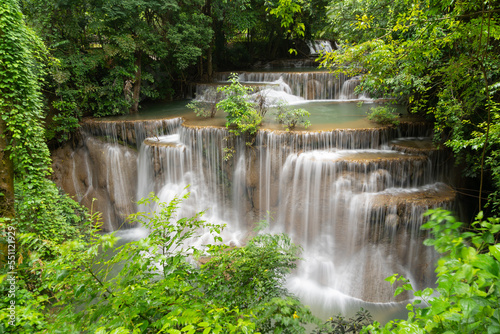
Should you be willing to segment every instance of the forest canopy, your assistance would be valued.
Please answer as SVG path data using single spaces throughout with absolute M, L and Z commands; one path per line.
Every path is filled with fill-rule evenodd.
M 337 1 L 333 0 L 327 6 L 330 28 L 339 44 L 339 49 L 322 57 L 321 64 L 335 73 L 347 73 L 352 76 L 359 75 L 362 83 L 356 88 L 375 97 L 395 98 L 401 103 L 406 104 L 411 112 L 425 115 L 434 125 L 435 142 L 452 149 L 458 162 L 463 164 L 466 176 L 479 178 L 478 211 L 487 201 L 490 209 L 498 210 L 500 182 L 499 147 L 500 134 L 498 129 L 500 92 L 500 33 L 498 4 L 491 1 Z

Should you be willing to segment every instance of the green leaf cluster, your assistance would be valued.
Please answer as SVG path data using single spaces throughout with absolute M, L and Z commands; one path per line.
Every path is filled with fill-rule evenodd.
M 396 295 L 406 290 L 414 292 L 416 300 L 407 306 L 408 312 L 408 320 L 393 320 L 382 327 L 378 322 L 365 328 L 363 333 L 500 333 L 500 313 L 499 304 L 500 290 L 498 286 L 500 275 L 500 245 L 497 241 L 500 230 L 500 218 L 492 218 L 484 219 L 481 212 L 468 230 L 462 231 L 463 224 L 457 221 L 449 211 L 437 209 L 428 211 L 429 221 L 421 227 L 428 230 L 432 237 L 425 241 L 426 245 L 433 246 L 442 255 L 437 264 L 436 272 L 438 277 L 436 289 L 427 288 L 422 291 L 414 291 L 408 280 L 396 274 L 387 279 L 391 284 L 403 282 L 395 291 Z
M 226 113 L 226 126 L 229 130 L 229 131 L 237 136 L 242 135 L 246 135 L 251 136 L 255 135 L 263 118 L 255 108 L 253 103 L 249 101 L 248 94 L 253 88 L 243 86 L 239 81 L 237 74 L 233 73 L 229 79 L 230 85 L 219 87 L 217 92 L 224 94 L 225 98 L 220 101 L 216 104 L 217 109 Z
M 275 235 L 261 234 L 253 238 L 243 247 L 230 249 L 222 248 L 212 253 L 210 261 L 202 267 L 202 273 L 214 278 L 206 277 L 209 282 L 204 289 L 208 296 L 218 299 L 225 305 L 247 311 L 255 315 L 254 322 L 261 333 L 273 333 L 277 331 L 284 333 L 304 333 L 303 324 L 315 321 L 309 310 L 303 307 L 294 296 L 290 295 L 284 287 L 285 278 L 296 267 L 296 263 L 299 259 L 300 248 L 292 243 L 289 237 L 283 234 Z
M 120 239 L 114 234 L 102 235 L 91 229 L 89 239 L 73 239 L 62 244 L 52 243 L 47 245 L 56 256 L 50 261 L 36 262 L 36 273 L 42 276 L 41 285 L 36 293 L 30 293 L 26 302 L 22 302 L 22 290 L 18 310 L 25 312 L 35 309 L 30 315 L 30 321 L 18 323 L 18 330 L 46 331 L 52 333 L 77 333 L 84 332 L 109 333 L 305 333 L 304 324 L 316 321 L 309 311 L 283 288 L 284 278 L 295 266 L 299 250 L 285 235 L 258 235 L 245 246 L 231 249 L 221 245 L 220 233 L 224 226 L 203 221 L 201 212 L 190 218 L 177 216 L 179 205 L 189 194 L 176 198 L 171 203 L 162 203 L 153 195 L 139 202 L 152 210 L 148 213 L 138 213 L 128 217 L 152 231 L 145 239 L 120 245 Z M 207 232 L 211 233 L 213 242 L 202 246 L 193 246 L 192 240 Z M 0 322 L 5 328 L 8 311 L 4 308 L 0 313 Z M 23 242 L 33 242 L 33 235 L 25 237 Z M 32 255 L 30 265 L 40 258 Z M 1 298 L 0 304 L 9 302 Z
M 42 186 L 44 177 L 49 174 L 50 154 L 45 142 L 43 125 L 42 100 L 40 92 L 40 77 L 43 73 L 39 60 L 44 57 L 45 48 L 34 32 L 25 26 L 22 15 L 16 1 L 10 0 L 1 3 L 0 11 L 0 115 L 7 126 L 1 135 L 8 139 L 8 145 L 6 149 L 15 167 L 16 181 L 24 184 L 26 188 L 35 191 Z
M 353 317 L 347 318 L 340 314 L 330 318 L 329 320 L 318 329 L 313 331 L 313 334 L 356 334 L 360 333 L 363 328 L 372 324 L 373 320 L 371 315 L 368 310 L 361 308 Z
M 289 108 L 286 104 L 279 104 L 276 109 L 275 117 L 277 122 L 284 125 L 287 131 L 293 130 L 297 125 L 302 126 L 305 128 L 309 127 L 311 124 L 308 118 L 310 115 L 310 113 L 304 109 L 301 108 L 297 109 L 293 109 Z
M 395 108 L 390 108 L 386 106 L 381 106 L 377 107 L 373 107 L 369 109 L 368 115 L 368 119 L 382 125 L 390 125 L 395 126 L 399 125 L 399 117 L 396 113 Z

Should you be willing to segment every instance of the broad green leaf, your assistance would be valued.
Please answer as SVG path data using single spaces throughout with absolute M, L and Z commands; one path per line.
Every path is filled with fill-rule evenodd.
M 489 250 L 492 255 L 494 256 L 497 261 L 500 261 L 500 244 L 495 244 L 497 245 L 489 246 Z

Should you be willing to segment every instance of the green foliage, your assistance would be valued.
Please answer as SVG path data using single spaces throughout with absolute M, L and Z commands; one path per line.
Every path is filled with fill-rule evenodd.
M 15 283 L 15 303 L 16 325 L 12 327 L 9 323 L 10 308 L 13 305 L 9 302 L 14 299 L 7 293 L 3 293 L 0 299 L 0 332 L 5 333 L 37 333 L 43 331 L 47 324 L 46 315 L 43 313 L 45 308 L 43 305 L 46 300 L 46 296 L 42 296 L 37 292 L 34 293 L 27 289 L 27 285 L 25 280 L 18 277 Z M 7 279 L 6 275 L 0 275 L 0 286 L 3 291 L 9 291 L 10 283 Z
M 61 245 L 54 244 L 50 245 L 57 256 L 50 262 L 41 263 L 33 267 L 37 274 L 42 274 L 43 293 L 29 295 L 25 303 L 20 301 L 20 310 L 25 310 L 31 319 L 24 323 L 19 322 L 19 330 L 43 331 L 53 333 L 99 332 L 128 333 L 255 333 L 304 333 L 303 324 L 314 320 L 309 311 L 283 289 L 284 276 L 295 266 L 299 249 L 285 235 L 259 235 L 246 246 L 229 250 L 217 245 L 192 246 L 191 240 L 206 232 L 212 233 L 214 244 L 222 241 L 219 235 L 223 226 L 202 221 L 200 213 L 190 218 L 177 218 L 177 210 L 182 200 L 189 196 L 177 197 L 169 204 L 159 203 L 157 197 L 152 195 L 139 203 L 158 209 L 150 212 L 131 215 L 130 219 L 140 223 L 152 232 L 142 240 L 117 246 L 118 238 L 113 234 L 101 235 L 92 230 L 91 238 L 68 241 Z M 203 256 L 209 256 L 207 263 L 197 268 L 192 261 Z M 4 322 L 6 311 L 1 310 L 0 320 Z M 28 313 L 29 308 L 37 311 Z
M 323 325 L 318 329 L 312 332 L 314 334 L 347 334 L 349 333 L 356 334 L 360 333 L 363 328 L 373 323 L 372 315 L 367 310 L 361 308 L 354 317 L 350 318 L 346 318 L 340 314 L 336 316 L 331 318 Z
M 436 270 L 438 277 L 436 289 L 427 288 L 422 291 L 414 291 L 408 280 L 396 274 L 386 279 L 392 284 L 401 280 L 404 284 L 397 288 L 395 293 L 398 294 L 405 290 L 413 291 L 417 299 L 406 306 L 409 311 L 407 320 L 392 320 L 383 327 L 378 323 L 365 328 L 364 333 L 500 333 L 500 311 L 498 307 L 500 294 L 498 284 L 500 273 L 500 246 L 496 239 L 500 230 L 500 218 L 484 218 L 481 212 L 468 230 L 462 233 L 462 224 L 453 217 L 450 212 L 440 209 L 428 211 L 429 221 L 421 227 L 430 231 L 432 238 L 426 240 L 425 244 L 433 247 L 442 255 L 438 262 Z
M 17 1 L 8 0 L 0 3 L 0 91 L 0 116 L 6 126 L 6 131 L 2 133 L 8 143 L 5 152 L 14 164 L 15 201 L 15 216 L 10 219 L 0 218 L 0 258 L 4 259 L 7 244 L 15 247 L 14 259 L 9 259 L 9 266 L 0 267 L 0 283 L 2 291 L 10 291 L 13 274 L 7 275 L 7 271 L 15 272 L 15 298 L 11 293 L 3 294 L 0 300 L 0 332 L 34 333 L 45 328 L 47 321 L 45 310 L 49 296 L 43 292 L 40 269 L 45 262 L 57 255 L 56 245 L 67 240 L 84 235 L 84 221 L 89 221 L 85 211 L 75 202 L 65 195 L 60 194 L 54 183 L 45 178 L 51 173 L 49 151 L 45 141 L 46 137 L 43 125 L 42 100 L 40 91 L 41 79 L 45 72 L 41 64 L 47 60 L 45 47 L 38 37 L 26 26 Z M 14 326 L 9 325 L 11 301 L 15 301 L 16 321 Z M 72 122 L 68 120 L 62 122 L 67 126 Z
M 186 240 L 195 236 L 204 228 L 219 232 L 222 226 L 208 224 L 200 219 L 200 214 L 190 218 L 182 218 L 176 222 L 172 222 L 181 199 L 176 198 L 168 205 L 158 204 L 159 209 L 148 214 L 144 213 L 133 214 L 130 218 L 135 221 L 140 221 L 144 226 L 152 229 L 151 235 L 139 241 L 128 243 L 115 249 L 118 238 L 112 234 L 94 237 L 89 244 L 75 241 L 64 244 L 60 249 L 61 255 L 46 268 L 45 275 L 48 290 L 55 291 L 60 309 L 52 323 L 48 327 L 49 332 L 56 332 L 62 327 L 67 332 L 82 330 L 94 332 L 105 331 L 188 333 L 210 329 L 215 333 L 223 330 L 221 325 L 227 322 L 228 334 L 250 330 L 253 326 L 246 316 L 240 315 L 238 310 L 219 307 L 206 301 L 202 292 L 197 287 L 197 272 L 188 262 L 189 254 L 196 254 L 204 250 L 185 245 Z M 145 205 L 158 203 L 158 198 L 151 196 L 139 203 Z M 214 241 L 219 240 L 216 234 Z M 78 312 L 78 306 L 83 307 Z
M 0 72 L 0 114 L 6 125 L 6 136 L 9 144 L 7 150 L 14 165 L 15 189 L 17 218 L 11 223 L 17 227 L 17 233 L 36 233 L 40 238 L 60 242 L 77 235 L 79 226 L 86 217 L 77 204 L 66 196 L 60 194 L 54 184 L 46 179 L 50 171 L 49 151 L 45 142 L 45 134 L 42 124 L 42 109 L 39 78 L 42 73 L 39 63 L 45 52 L 39 39 L 25 26 L 18 7 L 14 1 L 5 1 L 0 7 L 0 31 L 2 35 L 2 42 L 0 46 L 0 61 L 6 65 Z
M 45 50 L 42 43 L 34 33 L 26 27 L 16 2 L 8 0 L 0 5 L 0 29 L 2 40 L 0 47 L 0 62 L 6 65 L 0 72 L 0 114 L 6 125 L 6 131 L 3 135 L 7 137 L 9 145 L 6 149 L 14 165 L 16 206 L 17 218 L 12 222 L 16 227 L 18 233 L 35 233 L 42 239 L 49 239 L 55 242 L 61 242 L 78 234 L 77 228 L 85 218 L 85 214 L 79 206 L 67 196 L 61 195 L 53 183 L 46 179 L 50 172 L 49 150 L 45 142 L 40 89 L 40 76 L 44 73 L 39 61 L 45 56 Z
M 450 3 L 422 1 L 345 1 L 331 0 L 328 9 L 332 30 L 340 44 L 339 49 L 322 57 L 322 66 L 329 68 L 335 73 L 363 76 L 358 90 L 368 92 L 371 96 L 397 98 L 399 102 L 409 104 L 409 111 L 425 115 L 434 121 L 435 139 L 453 149 L 457 158 L 467 166 L 465 170 L 468 176 L 478 176 L 480 184 L 494 183 L 493 195 L 489 203 L 497 207 L 498 197 L 498 167 L 495 161 L 499 147 L 497 137 L 500 69 L 499 64 L 500 15 L 493 1 L 461 1 Z M 479 208 L 483 206 L 480 199 Z
M 291 297 L 283 298 L 279 298 L 275 297 L 269 302 L 263 305 L 260 312 L 256 313 L 257 320 L 256 318 L 257 327 L 260 333 L 275 333 L 292 334 L 299 333 L 303 334 L 307 333 L 306 328 L 302 325 L 307 324 L 318 324 L 319 320 L 312 316 L 308 308 L 304 307 L 297 299 Z
M 284 287 L 285 278 L 296 266 L 300 249 L 290 241 L 289 237 L 283 234 L 277 235 L 265 235 L 258 235 L 249 241 L 244 247 L 229 249 L 216 249 L 210 254 L 211 258 L 209 262 L 203 266 L 201 272 L 209 283 L 203 288 L 208 297 L 218 300 L 224 305 L 255 314 L 255 321 L 258 330 L 264 333 L 273 332 L 278 328 L 289 333 L 297 333 L 305 331 L 300 324 L 310 322 L 314 320 L 309 310 L 305 308 L 293 297 L 289 295 Z
M 35 198 L 23 199 L 16 198 L 16 211 L 17 215 L 15 225 L 7 226 L 1 222 L 0 246 L 10 245 L 6 231 L 15 231 L 16 248 L 13 257 L 8 259 L 14 262 L 15 276 L 15 291 L 11 294 L 4 294 L 0 300 L 0 331 L 10 333 L 30 333 L 41 332 L 47 326 L 51 292 L 46 290 L 42 278 L 42 270 L 45 263 L 60 255 L 58 245 L 69 240 L 82 240 L 89 236 L 90 224 L 91 219 L 80 206 L 66 195 L 59 194 L 57 188 L 49 181 L 45 181 L 48 183 L 44 199 Z M 12 283 L 13 274 L 7 275 L 9 271 L 14 272 L 10 266 L 5 266 L 0 269 L 0 288 L 4 291 L 8 291 Z M 15 299 L 16 320 L 15 325 L 9 324 L 10 307 Z M 21 191 L 16 190 L 17 197 Z M 7 255 L 2 253 L 2 257 Z
M 500 166 L 499 162 L 500 148 L 500 109 L 498 103 L 491 102 L 491 122 L 484 121 L 474 125 L 467 121 L 461 121 L 456 119 L 461 114 L 457 113 L 452 115 L 449 111 L 452 107 L 448 108 L 449 113 L 447 119 L 451 122 L 455 121 L 463 123 L 463 128 L 457 129 L 451 134 L 449 139 L 445 143 L 446 146 L 451 148 L 456 155 L 469 166 L 466 176 L 476 177 L 481 174 L 481 167 L 482 151 L 486 149 L 485 163 L 491 176 L 493 191 L 489 196 L 489 203 L 494 211 L 500 209 Z M 454 108 L 459 108 L 455 103 Z
M 72 132 L 79 127 L 79 122 L 80 114 L 76 106 L 76 102 L 58 101 L 54 101 L 52 104 L 53 108 L 58 112 L 52 118 L 53 124 L 47 127 L 47 140 L 49 140 L 57 138 L 57 141 L 62 142 L 68 141 Z
M 222 298 L 222 302 L 226 305 L 240 309 L 251 308 L 263 301 L 269 301 L 273 298 L 284 295 L 285 291 L 283 287 L 284 279 L 296 266 L 298 258 L 299 248 L 293 244 L 288 236 L 281 234 L 279 235 L 259 235 L 250 240 L 245 247 L 230 249 L 221 249 L 211 254 L 211 259 L 203 268 L 210 276 L 215 274 L 216 278 L 213 286 L 207 287 L 207 293 L 212 296 Z
M 39 78 L 41 74 L 38 60 L 42 57 L 45 51 L 44 46 L 34 33 L 25 26 L 16 1 L 8 0 L 0 5 L 0 35 L 2 42 L 0 46 L 0 63 L 3 64 L 0 73 L 0 115 L 6 123 L 6 133 L 2 134 L 8 137 L 8 146 L 5 150 L 10 153 L 10 157 L 15 167 L 16 180 L 26 185 L 28 189 L 36 190 L 43 183 L 43 179 L 50 171 L 48 167 L 50 163 L 49 152 L 44 140 L 44 130 L 42 126 L 42 107 Z
M 399 125 L 399 117 L 396 113 L 396 109 L 385 106 L 380 106 L 378 107 L 370 108 L 370 111 L 368 113 L 368 119 L 382 125 L 390 125 L 395 126 Z
M 287 131 L 293 130 L 297 125 L 302 126 L 306 128 L 311 125 L 310 121 L 307 119 L 310 115 L 310 113 L 304 109 L 300 108 L 301 109 L 290 109 L 287 105 L 279 104 L 276 110 L 276 121 L 284 125 Z
M 305 24 L 297 20 L 297 14 L 300 14 L 302 9 L 303 4 L 303 0 L 280 0 L 272 7 L 268 7 L 269 13 L 275 16 L 281 20 L 281 26 L 287 29 L 290 34 L 294 34 L 298 37 L 304 37 Z M 270 1 L 267 6 L 271 5 Z
M 237 136 L 243 134 L 252 136 L 255 135 L 263 118 L 248 99 L 248 92 L 253 89 L 244 86 L 240 83 L 237 74 L 233 73 L 229 79 L 231 85 L 218 88 L 218 92 L 224 93 L 225 98 L 216 104 L 217 109 L 226 112 L 226 126 L 229 130 L 229 131 Z
M 53 59 L 45 88 L 50 99 L 76 104 L 80 113 L 101 116 L 123 114 L 136 109 L 138 103 L 145 98 L 154 99 L 170 97 L 175 81 L 185 80 L 186 70 L 197 62 L 203 50 L 207 48 L 212 35 L 209 19 L 200 11 L 203 2 L 199 0 L 151 1 L 124 1 L 106 0 L 102 1 L 74 0 L 63 2 L 47 2 L 39 0 L 22 0 L 23 9 L 27 19 L 48 46 Z
M 21 184 L 16 184 L 16 216 L 17 222 L 16 226 L 19 232 L 26 233 L 33 233 L 42 240 L 50 240 L 55 243 L 61 243 L 65 241 L 77 238 L 81 232 L 89 218 L 85 209 L 67 195 L 61 192 L 52 181 L 47 180 L 43 180 L 43 195 L 34 196 L 33 192 L 29 191 Z

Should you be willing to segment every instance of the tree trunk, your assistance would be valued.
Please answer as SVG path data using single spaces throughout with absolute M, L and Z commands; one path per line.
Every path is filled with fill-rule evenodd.
M 211 45 L 208 49 L 207 64 L 207 72 L 209 79 L 212 79 L 213 73 L 212 55 L 213 49 Z
M 137 113 L 138 111 L 140 97 L 141 81 L 141 68 L 142 52 L 138 51 L 136 53 L 136 58 L 135 63 L 136 69 L 135 78 L 133 86 L 132 105 L 130 111 L 131 114 Z
M 208 79 L 211 79 L 213 74 L 213 57 L 212 55 L 214 51 L 213 45 L 215 36 L 214 36 L 210 42 L 209 47 L 207 51 L 207 71 Z M 216 20 L 213 16 L 212 18 L 212 0 L 206 0 L 203 8 L 203 12 L 206 16 L 211 18 L 212 20 L 212 28 L 215 33 L 215 25 Z
M 0 116 L 0 217 L 9 218 L 15 218 L 15 210 L 14 203 L 15 199 L 14 194 L 14 174 L 13 165 L 10 157 L 10 153 L 6 149 L 8 145 L 8 141 L 6 135 L 6 123 Z

